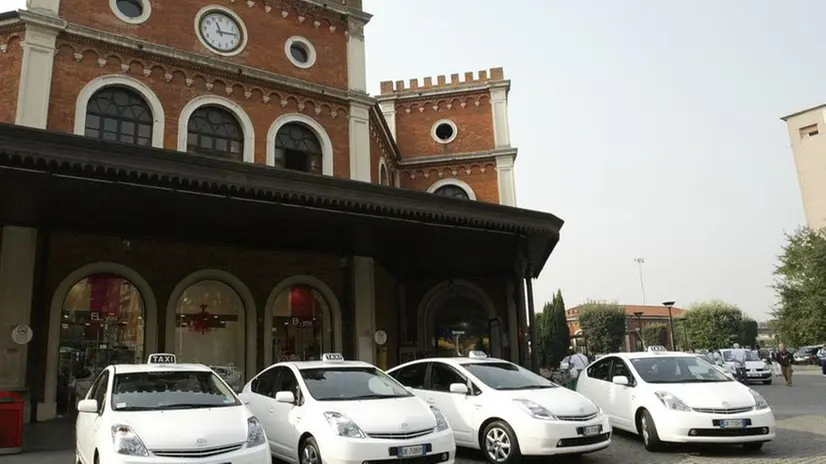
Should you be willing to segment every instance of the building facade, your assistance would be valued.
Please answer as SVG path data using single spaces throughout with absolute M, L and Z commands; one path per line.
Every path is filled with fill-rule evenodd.
M 33 421 L 69 414 L 85 383 L 107 364 L 142 362 L 150 352 L 172 352 L 184 360 L 211 365 L 237 387 L 266 365 L 285 359 L 311 359 L 328 350 L 387 367 L 413 357 L 481 350 L 522 363 L 528 359 L 526 326 L 534 306 L 530 280 L 537 277 L 559 239 L 562 221 L 551 214 L 517 209 L 513 171 L 516 152 L 509 139 L 507 101 L 510 84 L 500 67 L 476 73 L 383 83 L 376 98 L 366 93 L 364 27 L 371 18 L 358 1 L 122 0 L 102 1 L 29 0 L 28 9 L 0 16 L 0 226 L 0 389 L 24 392 Z
M 805 215 L 808 226 L 817 231 L 826 227 L 826 185 L 823 181 L 826 177 L 826 140 L 820 131 L 825 128 L 826 120 L 826 105 L 821 105 L 788 115 L 782 118 L 786 122 L 788 130 L 802 197 Z
M 642 349 L 640 341 L 641 331 L 646 327 L 658 325 L 668 326 L 670 321 L 668 308 L 662 306 L 644 305 L 622 305 L 626 315 L 626 332 L 621 349 L 626 352 L 638 351 Z M 587 350 L 586 338 L 579 323 L 579 313 L 582 306 L 576 306 L 566 310 L 566 318 L 573 346 L 581 350 Z M 671 317 L 675 319 L 682 318 L 686 310 L 674 307 L 671 311 Z M 668 340 L 662 340 L 663 346 L 668 346 Z M 678 346 L 683 344 L 681 340 L 675 340 Z

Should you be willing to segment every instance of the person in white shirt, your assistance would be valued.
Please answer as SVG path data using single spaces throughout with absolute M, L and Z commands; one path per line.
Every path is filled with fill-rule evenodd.
M 736 376 L 738 380 L 745 383 L 747 382 L 746 363 L 746 356 L 747 358 L 746 350 L 742 349 L 739 344 L 735 343 L 733 347 L 732 353 L 732 357 L 734 362 L 736 372 Z
M 723 363 L 722 355 L 721 355 L 719 350 L 715 349 L 712 354 L 713 360 L 716 365 L 722 365 Z
M 588 359 L 584 354 L 576 352 L 572 346 L 569 349 L 569 355 L 564 358 L 562 362 L 563 364 L 567 363 L 571 376 L 573 380 L 571 388 L 576 389 L 576 382 L 579 377 L 579 374 L 588 366 Z

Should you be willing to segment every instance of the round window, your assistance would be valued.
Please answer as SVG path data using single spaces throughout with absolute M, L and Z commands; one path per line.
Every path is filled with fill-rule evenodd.
M 136 19 L 143 15 L 144 11 L 144 6 L 142 0 L 116 0 L 116 6 L 118 11 L 128 18 Z
M 437 126 L 435 131 L 437 138 L 443 141 L 448 141 L 453 137 L 454 133 L 454 129 L 450 124 L 446 123 L 442 123 Z
M 316 60 L 316 52 L 312 44 L 305 38 L 299 36 L 295 36 L 289 38 L 285 43 L 284 51 L 289 61 L 298 68 L 307 69 L 313 66 Z
M 305 45 L 297 42 L 290 45 L 290 53 L 294 60 L 300 63 L 306 64 L 309 60 L 309 53 Z

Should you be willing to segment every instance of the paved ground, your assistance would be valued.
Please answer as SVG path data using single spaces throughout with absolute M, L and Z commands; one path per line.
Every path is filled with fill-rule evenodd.
M 826 403 L 824 395 L 826 391 L 826 377 L 820 376 L 820 370 L 801 370 L 796 373 L 795 386 L 790 388 L 784 386 L 781 382 L 768 386 L 755 386 L 766 398 L 774 410 L 779 425 L 778 438 L 765 446 L 759 453 L 744 453 L 741 448 L 676 449 L 663 453 L 654 454 L 646 452 L 639 440 L 634 437 L 620 433 L 615 436 L 611 447 L 604 451 L 589 455 L 575 462 L 582 464 L 620 463 L 627 464 L 698 464 L 713 463 L 738 464 L 772 464 L 776 463 L 821 464 L 826 463 Z M 73 425 L 65 422 L 55 421 L 30 427 L 26 431 L 26 451 L 22 454 L 11 456 L 0 456 L 2 464 L 72 464 L 74 439 Z M 483 462 L 481 454 L 460 450 L 458 464 L 473 464 Z

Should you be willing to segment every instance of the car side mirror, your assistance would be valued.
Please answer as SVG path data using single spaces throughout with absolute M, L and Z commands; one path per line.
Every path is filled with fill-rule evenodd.
M 452 383 L 449 387 L 451 393 L 461 394 L 466 395 L 470 392 L 466 384 L 458 383 Z
M 277 402 L 290 404 L 294 404 L 296 400 L 295 395 L 290 391 L 280 391 L 276 393 L 275 399 Z
M 630 382 L 627 376 L 621 376 L 614 376 L 612 379 L 612 383 L 618 385 L 625 386 L 629 386 Z
M 77 408 L 78 412 L 83 413 L 98 413 L 98 404 L 97 400 L 93 399 L 85 399 L 78 402 Z

